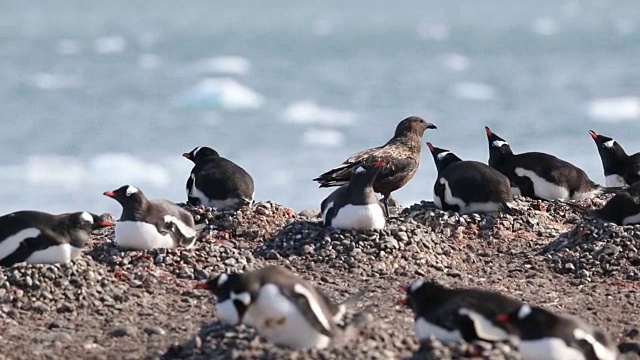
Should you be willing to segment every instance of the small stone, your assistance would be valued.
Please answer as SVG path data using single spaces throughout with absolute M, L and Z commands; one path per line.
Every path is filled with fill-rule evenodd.
M 136 335 L 137 331 L 137 329 L 133 326 L 129 325 L 126 325 L 122 326 L 118 326 L 113 328 L 109 333 L 112 336 L 117 337 L 132 336 Z
M 149 336 L 153 335 L 157 335 L 164 336 L 166 333 L 166 331 L 160 327 L 156 326 L 152 326 L 150 327 L 146 327 L 144 330 L 144 332 L 148 334 Z

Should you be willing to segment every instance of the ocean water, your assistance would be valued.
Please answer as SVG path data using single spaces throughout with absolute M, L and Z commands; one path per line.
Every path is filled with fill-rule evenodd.
M 410 115 L 420 115 L 439 125 L 437 131 L 428 131 L 424 140 L 451 150 L 463 158 L 487 161 L 488 151 L 483 126 L 487 125 L 510 142 L 515 151 L 547 151 L 584 168 L 596 182 L 604 182 L 597 150 L 587 132 L 589 128 L 615 138 L 630 152 L 640 151 L 637 137 L 640 127 L 640 3 L 635 0 L 606 0 L 516 2 L 503 0 L 446 2 L 415 0 L 391 4 L 381 1 L 237 1 L 227 2 L 123 1 L 93 2 L 66 0 L 53 2 L 4 1 L 0 15 L 0 213 L 18 210 L 121 212 L 118 204 L 100 194 L 128 183 L 139 186 L 149 197 L 185 201 L 185 183 L 192 165 L 180 155 L 198 146 L 211 146 L 249 171 L 255 179 L 257 200 L 271 200 L 300 210 L 317 207 L 330 190 L 318 189 L 312 178 L 336 165 L 358 150 L 382 144 L 390 138 L 398 121 Z M 409 185 L 393 194 L 404 205 L 431 198 L 436 169 L 425 146 L 419 172 Z

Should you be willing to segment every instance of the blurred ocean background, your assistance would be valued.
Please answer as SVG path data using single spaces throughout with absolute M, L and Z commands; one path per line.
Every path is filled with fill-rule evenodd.
M 483 126 L 487 125 L 510 142 L 515 152 L 538 150 L 552 153 L 585 169 L 595 181 L 603 182 L 602 168 L 595 145 L 587 133 L 589 129 L 616 138 L 631 154 L 640 150 L 640 4 L 637 0 L 449 1 L 248 1 L 105 1 L 64 0 L 58 1 L 2 1 L 0 16 L 0 213 L 30 208 L 56 212 L 83 210 L 120 213 L 120 205 L 100 194 L 128 183 L 139 186 L 149 197 L 185 201 L 185 182 L 193 164 L 180 156 L 197 146 L 211 146 L 249 171 L 256 181 L 256 199 L 274 201 L 297 209 L 316 208 L 331 190 L 320 189 L 310 180 L 363 148 L 381 145 L 391 137 L 397 122 L 410 115 L 420 115 L 437 124 L 440 129 L 426 132 L 425 139 L 464 158 L 487 161 L 488 151 Z M 436 169 L 426 146 L 419 171 L 411 183 L 393 195 L 404 205 L 431 198 Z

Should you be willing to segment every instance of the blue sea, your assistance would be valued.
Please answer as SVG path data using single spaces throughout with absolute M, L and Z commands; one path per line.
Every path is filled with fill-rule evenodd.
M 135 184 L 151 198 L 166 198 L 180 203 L 186 199 L 184 186 L 192 164 L 180 155 L 198 146 L 211 146 L 249 171 L 256 181 L 256 199 L 274 201 L 300 210 L 317 207 L 330 190 L 318 188 L 311 179 L 338 164 L 357 151 L 382 144 L 390 138 L 398 121 L 415 114 L 438 124 L 438 130 L 427 132 L 424 139 L 468 159 L 486 161 L 489 153 L 483 126 L 487 126 L 510 142 L 515 152 L 538 151 L 550 152 L 585 169 L 596 182 L 604 182 L 600 160 L 588 129 L 616 138 L 630 153 L 640 151 L 640 8 L 638 0 L 449 1 L 418 0 L 395 2 L 363 0 L 339 1 L 105 1 L 64 0 L 58 1 L 3 1 L 0 22 L 0 213 L 32 208 L 55 212 L 85 210 L 120 214 L 119 204 L 101 194 L 125 184 Z M 431 198 L 436 168 L 425 146 L 417 177 L 393 196 L 405 205 Z

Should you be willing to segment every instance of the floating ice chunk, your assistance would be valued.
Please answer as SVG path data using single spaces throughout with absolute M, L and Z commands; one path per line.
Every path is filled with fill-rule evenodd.
M 81 51 L 81 44 L 78 40 L 70 39 L 63 39 L 58 43 L 56 48 L 58 53 L 62 55 L 78 55 Z
M 333 148 L 342 146 L 345 140 L 345 136 L 341 132 L 333 130 L 323 129 L 309 129 L 304 132 L 302 140 L 305 144 L 318 147 L 329 147 Z
M 138 58 L 138 62 L 137 60 L 138 66 L 142 69 L 147 70 L 151 70 L 159 67 L 162 65 L 162 61 L 157 55 L 151 54 L 141 54 Z
M 616 122 L 620 121 L 640 119 L 640 98 L 638 97 L 629 96 L 629 97 L 608 98 L 592 100 L 587 106 L 587 113 L 593 118 L 609 122 Z
M 99 38 L 94 41 L 94 49 L 97 53 L 102 54 L 110 54 L 121 53 L 125 50 L 127 45 L 126 41 L 123 37 L 119 36 L 108 36 Z
M 464 99 L 483 101 L 487 101 L 493 99 L 495 96 L 495 89 L 491 86 L 487 84 L 475 82 L 460 82 L 453 85 L 452 92 L 456 97 Z
M 357 119 L 357 115 L 354 113 L 349 111 L 333 109 L 328 107 L 321 107 L 311 101 L 302 101 L 291 104 L 283 110 L 282 115 L 285 122 L 301 124 L 319 124 L 331 126 L 349 126 L 354 124 Z
M 442 41 L 446 40 L 449 36 L 450 31 L 449 26 L 445 23 L 439 22 L 434 23 L 425 23 L 419 24 L 417 28 L 417 32 L 418 36 L 424 39 L 436 40 L 437 41 Z
M 245 75 L 249 73 L 251 69 L 251 64 L 249 60 L 240 56 L 219 56 L 199 61 L 195 64 L 194 68 L 197 73 L 229 74 L 238 75 Z
M 60 74 L 40 73 L 33 76 L 32 81 L 33 84 L 36 88 L 44 90 L 54 90 L 74 88 L 79 88 L 83 86 L 83 82 L 81 78 L 77 76 L 72 76 Z
M 184 107 L 207 108 L 219 108 L 230 111 L 250 109 L 256 109 L 262 107 L 265 101 L 262 95 L 257 93 L 251 89 L 230 78 L 207 78 L 202 80 L 178 100 L 178 106 Z
M 464 71 L 468 69 L 470 62 L 468 58 L 463 55 L 455 53 L 451 53 L 444 56 L 443 61 L 446 66 L 450 69 L 456 71 Z
M 111 183 L 117 184 L 122 183 L 148 184 L 158 187 L 162 187 L 169 184 L 171 180 L 171 176 L 164 166 L 154 163 L 147 162 L 135 156 L 125 153 L 102 153 L 89 160 L 88 167 L 88 171 L 92 181 L 106 184 Z
M 532 26 L 534 31 L 538 34 L 547 36 L 555 34 L 558 30 L 558 26 L 557 21 L 552 18 L 552 17 L 546 16 L 537 18 L 534 22 Z

